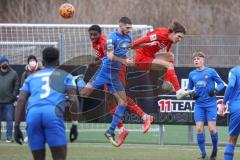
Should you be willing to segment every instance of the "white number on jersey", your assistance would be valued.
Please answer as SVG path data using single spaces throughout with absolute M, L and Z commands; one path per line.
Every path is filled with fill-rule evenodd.
M 41 80 L 46 83 L 41 87 L 42 91 L 43 89 L 45 93 L 40 94 L 40 98 L 42 99 L 48 97 L 50 93 L 49 78 L 50 77 L 43 77 Z

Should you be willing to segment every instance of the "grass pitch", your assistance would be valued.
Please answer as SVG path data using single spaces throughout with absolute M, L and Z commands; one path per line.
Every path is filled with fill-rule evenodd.
M 115 148 L 107 143 L 74 143 L 68 145 L 68 154 L 67 159 L 70 160 L 158 160 L 193 160 L 199 158 L 199 149 L 195 146 L 173 145 L 164 145 L 138 144 L 126 144 L 119 148 Z M 6 144 L 4 143 L 0 145 L 0 160 L 31 160 L 32 156 L 26 144 L 22 146 L 15 144 Z M 217 160 L 223 160 L 223 152 L 224 148 L 220 146 Z M 236 147 L 235 155 L 235 159 L 240 159 L 240 154 Z M 51 160 L 51 155 L 48 149 L 47 151 L 47 156 L 46 160 Z M 211 151 L 211 147 L 207 147 L 208 155 Z

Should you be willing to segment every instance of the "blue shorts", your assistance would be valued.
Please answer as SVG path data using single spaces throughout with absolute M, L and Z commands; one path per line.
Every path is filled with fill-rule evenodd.
M 211 106 L 207 107 L 201 105 L 197 105 L 195 104 L 194 118 L 195 122 L 203 122 L 216 121 L 217 119 L 217 106 L 213 105 L 215 106 Z
M 92 88 L 98 89 L 102 87 L 103 85 L 107 85 L 108 86 L 108 90 L 110 93 L 114 93 L 118 91 L 123 91 L 125 90 L 124 87 L 121 82 L 119 78 L 119 70 L 107 69 L 101 69 L 97 75 L 95 81 L 88 82 L 94 87 Z
M 229 128 L 228 132 L 229 136 L 238 136 L 240 133 L 240 107 L 239 109 L 240 105 L 240 101 L 235 101 L 230 103 L 228 108 L 229 108 L 230 115 Z
M 89 81 L 89 83 L 94 83 L 92 82 L 96 81 L 96 78 L 99 73 L 100 72 L 102 67 L 102 63 L 101 63 L 97 70 L 94 74 Z
M 27 114 L 26 120 L 27 128 L 26 127 L 28 137 L 28 141 L 31 151 L 41 150 L 41 149 L 45 148 L 45 142 L 46 144 L 47 142 L 50 147 L 66 145 L 67 142 L 66 137 L 65 128 L 63 119 L 57 117 L 55 111 L 55 107 L 53 106 L 42 106 L 38 107 L 35 107 L 30 109 Z

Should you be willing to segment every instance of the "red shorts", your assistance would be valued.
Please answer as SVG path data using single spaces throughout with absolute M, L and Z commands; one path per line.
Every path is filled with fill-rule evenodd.
M 136 50 L 135 58 L 135 62 L 137 69 L 142 70 L 150 70 L 151 68 L 152 62 L 154 58 L 154 57 L 147 56 L 143 54 L 142 50 Z

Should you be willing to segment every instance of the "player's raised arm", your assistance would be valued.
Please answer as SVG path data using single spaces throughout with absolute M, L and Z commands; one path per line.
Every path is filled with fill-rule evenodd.
M 155 41 L 157 36 L 156 34 L 151 35 L 153 36 L 148 36 L 142 37 L 133 41 L 130 47 L 131 49 L 135 49 L 144 47 L 149 46 L 159 45 L 159 42 Z

